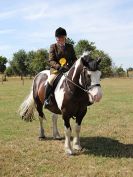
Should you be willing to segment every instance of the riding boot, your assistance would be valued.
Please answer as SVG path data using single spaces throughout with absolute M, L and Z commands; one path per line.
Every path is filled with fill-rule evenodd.
M 48 82 L 46 86 L 45 94 L 44 107 L 47 107 L 49 104 L 49 100 L 50 94 L 52 90 L 52 87 Z

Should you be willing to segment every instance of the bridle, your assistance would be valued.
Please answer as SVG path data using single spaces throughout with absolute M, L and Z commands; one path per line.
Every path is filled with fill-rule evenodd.
M 88 91 L 93 88 L 97 86 L 97 87 L 101 87 L 101 85 L 99 84 L 95 84 L 89 86 L 89 88 L 85 82 L 84 83 L 86 89 L 84 90 L 88 90 Z M 83 67 L 82 73 L 83 71 L 84 78 L 86 78 L 85 73 L 85 71 L 88 69 L 85 67 Z
M 90 93 L 90 89 L 91 89 L 95 87 L 101 87 L 101 85 L 99 84 L 95 84 L 91 85 L 88 87 L 87 88 L 87 89 L 82 86 L 77 84 L 70 79 L 68 78 L 66 73 L 62 73 L 66 80 L 67 81 L 71 82 L 71 83 L 83 91 L 87 93 L 92 94 Z M 84 70 L 88 68 L 84 67 L 83 70 Z M 67 84 L 68 86 L 68 83 Z M 69 88 L 70 90 L 70 87 Z

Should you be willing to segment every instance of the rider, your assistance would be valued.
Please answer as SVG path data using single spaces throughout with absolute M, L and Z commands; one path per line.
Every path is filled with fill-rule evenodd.
M 49 56 L 49 62 L 51 67 L 50 72 L 50 78 L 49 76 L 48 81 L 46 87 L 45 95 L 44 106 L 47 107 L 45 106 L 49 105 L 49 97 L 52 90 L 52 86 L 54 81 L 58 74 L 62 73 L 60 72 L 64 72 L 68 71 L 75 61 L 77 60 L 74 49 L 72 45 L 67 43 L 66 40 L 67 35 L 66 30 L 60 27 L 55 31 L 56 42 L 57 41 L 56 43 L 51 45 L 50 47 Z M 60 59 L 64 59 L 66 60 L 66 64 L 63 66 L 61 66 L 60 61 Z

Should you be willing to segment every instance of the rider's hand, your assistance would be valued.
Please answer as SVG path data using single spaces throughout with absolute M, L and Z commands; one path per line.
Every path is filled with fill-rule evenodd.
M 67 72 L 69 69 L 70 68 L 66 65 L 62 66 L 64 67 Z
M 69 71 L 63 66 L 62 65 L 59 69 L 59 72 L 64 72 Z

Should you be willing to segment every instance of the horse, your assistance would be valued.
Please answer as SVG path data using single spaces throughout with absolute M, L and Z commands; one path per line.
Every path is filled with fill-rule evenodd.
M 57 139 L 61 137 L 57 128 L 57 122 L 58 114 L 61 114 L 64 122 L 65 132 L 65 152 L 69 155 L 73 155 L 75 150 L 80 151 L 82 148 L 80 142 L 80 134 L 81 124 L 84 117 L 87 111 L 87 107 L 95 103 L 100 101 L 102 97 L 102 91 L 101 87 L 100 82 L 101 71 L 99 70 L 99 66 L 101 59 L 97 59 L 93 60 L 88 53 L 84 52 L 82 56 L 78 59 L 76 61 L 72 66 L 66 73 L 62 73 L 61 77 L 56 86 L 52 94 L 50 104 L 47 109 L 52 112 L 53 128 L 53 139 Z M 45 138 L 45 134 L 43 126 L 43 120 L 46 118 L 43 112 L 43 108 L 45 96 L 45 87 L 47 83 L 47 80 L 50 74 L 50 70 L 44 70 L 36 75 L 33 81 L 31 92 L 21 105 L 19 111 L 21 118 L 27 121 L 32 121 L 34 118 L 34 113 L 35 109 L 38 111 L 40 123 L 40 137 L 41 139 Z M 70 139 L 71 137 L 71 130 L 70 119 L 75 117 L 75 135 L 73 139 L 72 145 Z

